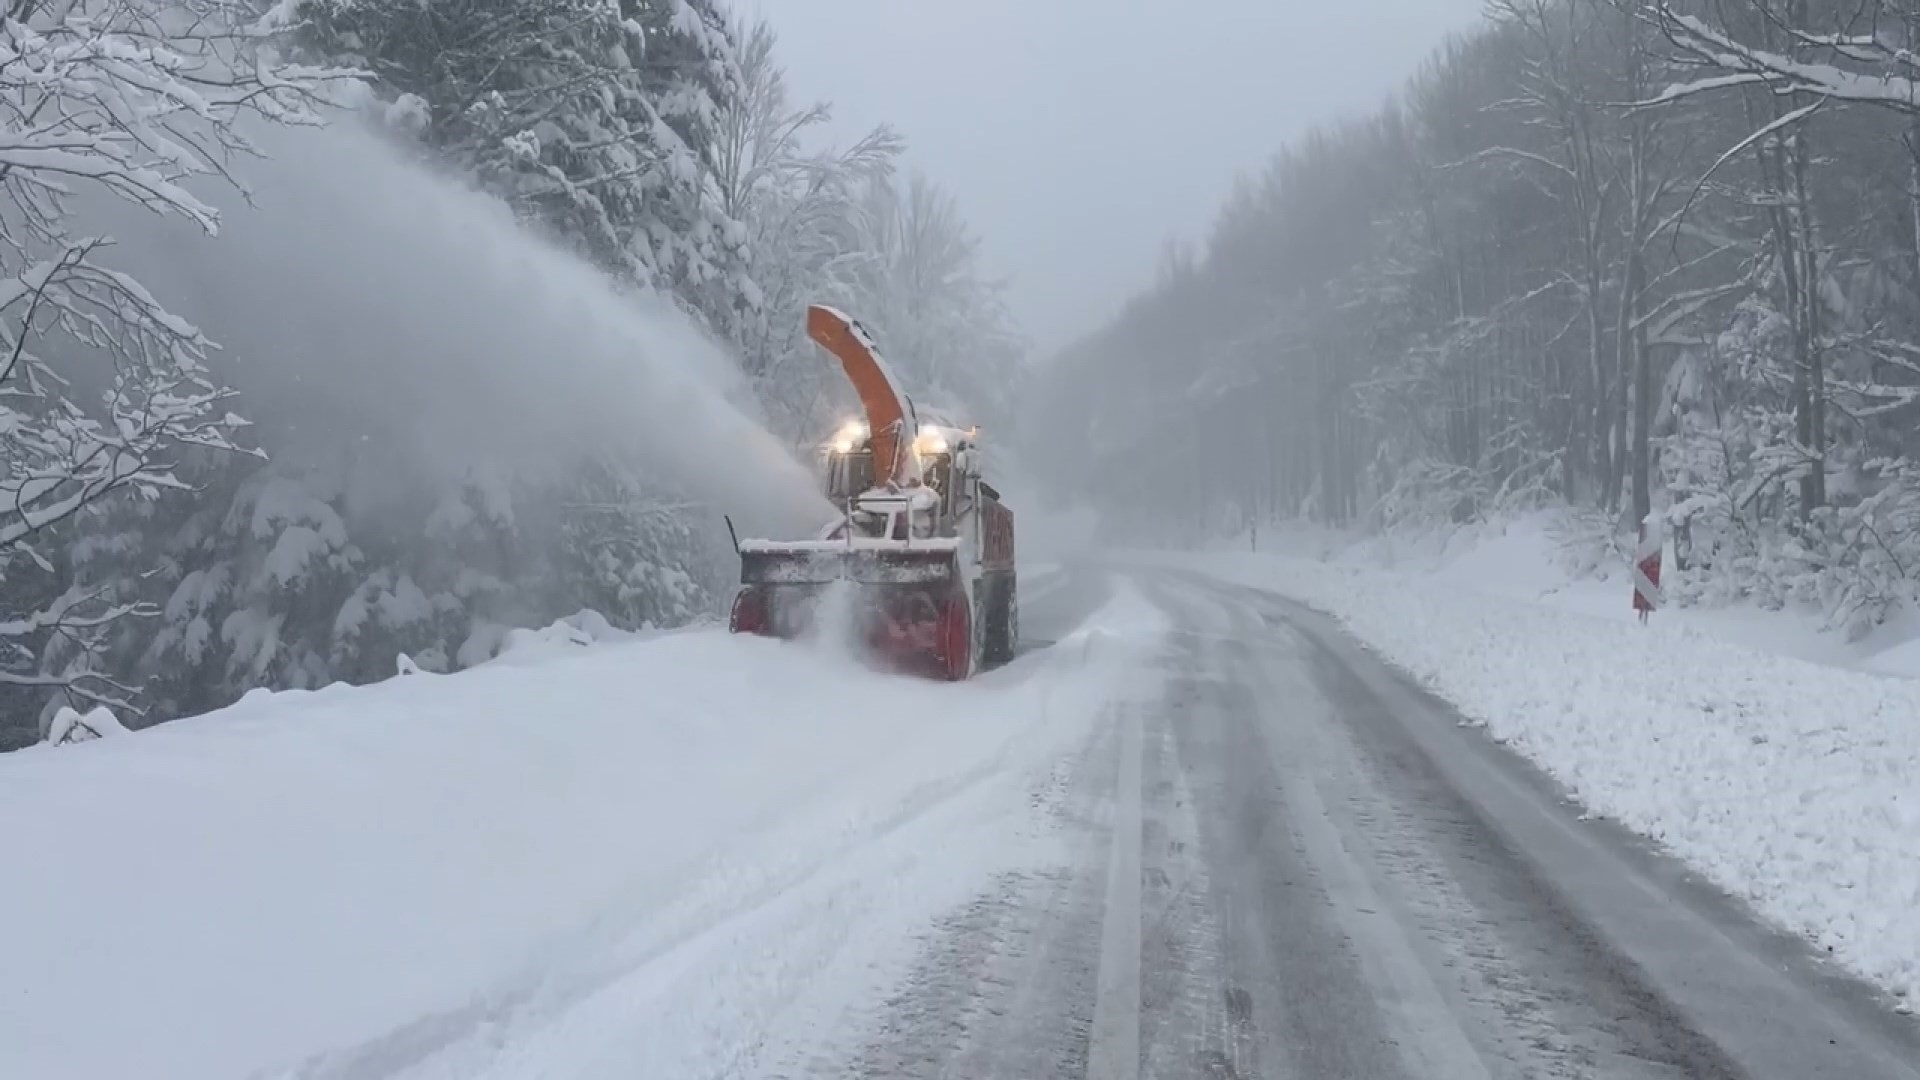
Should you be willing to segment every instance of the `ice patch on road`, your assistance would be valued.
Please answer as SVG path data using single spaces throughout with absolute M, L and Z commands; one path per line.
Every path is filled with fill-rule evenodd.
M 1457 704 L 1462 712 L 1547 770 L 1587 808 L 1653 838 L 1772 920 L 1820 944 L 1849 968 L 1911 1001 L 1920 999 L 1920 741 L 1920 684 L 1753 651 L 1658 617 L 1650 627 L 1503 598 L 1416 577 L 1275 556 L 1215 555 L 1171 562 L 1294 597 L 1336 615 L 1359 639 Z
M 1052 841 L 1029 798 L 1088 737 L 1107 700 L 1145 693 L 1162 624 L 1144 599 L 1122 590 L 1070 650 L 1044 649 L 964 685 L 881 675 L 806 647 L 703 631 L 583 646 L 560 630 L 466 673 L 255 696 L 214 714 L 83 746 L 26 751 L 0 759 L 0 816 L 21 824 L 7 846 L 0 918 L 12 928 L 0 979 L 0 1076 L 193 1077 L 711 1076 L 776 1074 L 858 1042 L 859 1024 L 913 959 L 916 935 L 1006 870 L 1046 856 Z

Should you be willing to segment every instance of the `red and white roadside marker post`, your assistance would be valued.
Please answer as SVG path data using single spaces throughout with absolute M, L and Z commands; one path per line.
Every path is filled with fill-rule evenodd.
M 1662 600 L 1660 584 L 1663 542 L 1662 532 L 1657 518 L 1650 518 L 1641 525 L 1631 576 L 1633 584 L 1633 606 L 1643 624 L 1647 622 L 1651 613 L 1660 607 Z

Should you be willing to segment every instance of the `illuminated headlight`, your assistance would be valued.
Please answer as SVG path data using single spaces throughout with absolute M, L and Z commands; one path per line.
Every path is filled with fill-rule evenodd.
M 919 448 L 921 453 L 927 453 L 938 454 L 947 452 L 949 445 L 945 437 L 941 435 L 935 434 L 921 438 Z
M 865 420 L 853 419 L 844 423 L 829 444 L 838 453 L 849 453 L 869 435 L 868 428 Z

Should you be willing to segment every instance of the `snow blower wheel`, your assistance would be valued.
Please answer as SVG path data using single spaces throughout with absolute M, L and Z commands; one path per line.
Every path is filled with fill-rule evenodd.
M 972 674 L 975 638 L 971 607 L 964 593 L 957 592 L 949 596 L 940 614 L 939 655 L 943 677 L 950 681 L 963 681 Z
M 729 624 L 730 632 L 758 635 L 769 633 L 769 626 L 767 597 L 761 588 L 749 586 L 740 590 L 735 596 L 730 613 Z

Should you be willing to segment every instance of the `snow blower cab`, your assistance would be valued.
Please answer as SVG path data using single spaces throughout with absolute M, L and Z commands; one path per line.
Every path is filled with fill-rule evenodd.
M 860 396 L 867 416 L 846 424 L 821 446 L 821 490 L 841 513 L 809 540 L 749 540 L 740 542 L 741 588 L 735 599 L 730 624 L 732 631 L 793 639 L 820 625 L 833 589 L 841 589 L 849 609 L 844 630 L 870 653 L 894 666 L 952 680 L 966 679 L 981 666 L 1010 660 L 1017 643 L 1017 602 L 1012 515 L 982 474 L 977 430 L 919 415 L 862 327 L 834 309 L 816 306 L 808 311 L 809 335 L 838 358 Z

